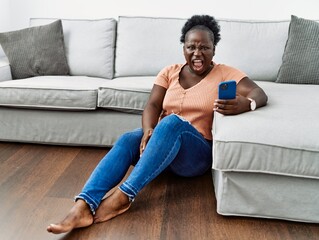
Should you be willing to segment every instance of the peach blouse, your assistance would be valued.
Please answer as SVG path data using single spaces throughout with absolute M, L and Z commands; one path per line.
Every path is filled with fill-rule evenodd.
M 212 129 L 214 101 L 218 98 L 218 83 L 229 80 L 235 80 L 237 83 L 247 75 L 239 70 L 223 64 L 217 64 L 213 63 L 214 67 L 209 74 L 207 74 L 205 78 L 191 88 L 185 89 L 179 84 L 179 75 L 182 68 L 187 64 L 176 64 L 168 66 L 159 72 L 154 84 L 161 86 L 167 89 L 163 104 L 163 111 L 160 118 L 161 119 L 170 114 L 176 114 L 182 117 L 188 121 L 203 135 L 205 139 L 212 140 Z

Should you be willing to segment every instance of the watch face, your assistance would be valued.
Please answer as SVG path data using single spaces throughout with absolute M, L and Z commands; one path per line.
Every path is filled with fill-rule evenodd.
M 253 99 L 250 104 L 250 106 L 251 110 L 255 110 L 256 108 L 256 103 Z
M 250 108 L 253 112 L 256 108 L 256 104 L 255 100 L 254 100 L 250 98 L 248 98 L 250 101 Z

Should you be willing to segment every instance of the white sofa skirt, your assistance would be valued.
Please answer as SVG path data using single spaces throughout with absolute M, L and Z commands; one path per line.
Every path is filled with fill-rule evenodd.
M 259 173 L 237 172 L 225 172 L 217 170 L 213 170 L 213 177 L 216 197 L 217 201 L 217 212 L 222 215 L 226 215 L 256 217 L 281 219 L 294 221 L 319 223 L 319 209 L 318 205 L 319 199 L 319 180 L 315 179 Z
M 90 111 L 68 111 L 23 109 L 4 107 L 0 107 L 0 141 L 38 143 L 44 144 L 71 145 L 104 146 L 111 147 L 120 135 L 127 131 L 132 130 L 141 126 L 141 115 L 114 111 L 102 109 Z

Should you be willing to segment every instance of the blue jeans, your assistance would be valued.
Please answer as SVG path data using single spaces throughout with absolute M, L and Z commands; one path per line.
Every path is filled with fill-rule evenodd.
M 178 175 L 186 177 L 198 176 L 203 174 L 212 166 L 212 145 L 211 141 L 207 141 L 190 123 L 177 115 L 173 114 L 162 119 L 155 128 L 151 137 L 141 157 L 140 155 L 139 148 L 143 133 L 142 129 L 138 129 L 124 134 L 119 138 L 112 148 L 99 163 L 86 183 L 82 191 L 75 199 L 82 199 L 89 205 L 93 215 L 106 193 L 118 184 L 123 178 L 131 165 L 136 165 L 126 181 L 118 188 L 123 192 L 133 201 L 139 191 L 162 172 L 167 169 Z

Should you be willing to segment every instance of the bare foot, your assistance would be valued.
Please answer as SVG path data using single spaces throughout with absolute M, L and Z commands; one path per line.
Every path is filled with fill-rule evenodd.
M 56 234 L 68 232 L 75 228 L 79 228 L 89 226 L 93 224 L 93 216 L 88 205 L 87 205 L 85 201 L 79 199 L 71 209 L 67 216 L 66 216 L 64 220 L 59 223 L 55 224 L 51 224 L 47 227 L 47 231 Z
M 128 196 L 118 189 L 110 195 L 110 196 L 103 200 L 98 208 L 94 217 L 94 223 L 99 223 L 107 221 L 125 212 L 130 208 L 131 204 L 129 201 Z

